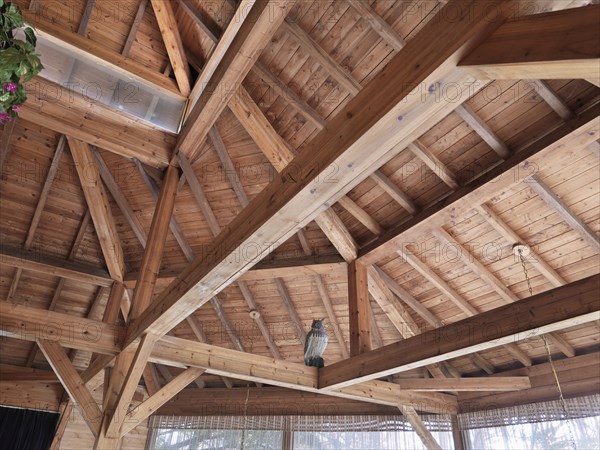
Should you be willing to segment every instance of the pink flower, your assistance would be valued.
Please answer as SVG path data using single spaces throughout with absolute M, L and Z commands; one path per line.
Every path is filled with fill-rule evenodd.
M 4 124 L 8 122 L 12 122 L 13 119 L 8 113 L 4 112 L 5 113 L 0 113 L 0 124 Z
M 16 92 L 18 88 L 18 84 L 13 82 L 6 82 L 4 85 L 4 92 L 12 92 L 12 93 Z
M 21 108 L 22 105 L 14 105 L 12 106 L 12 110 L 15 114 L 16 113 L 20 112 Z

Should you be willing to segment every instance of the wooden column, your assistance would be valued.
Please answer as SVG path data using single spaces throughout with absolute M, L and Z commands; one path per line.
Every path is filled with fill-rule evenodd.
M 349 313 L 350 335 L 350 355 L 354 356 L 371 350 L 371 343 L 370 328 L 368 280 L 366 267 L 358 261 L 353 261 L 348 266 L 348 291 Z

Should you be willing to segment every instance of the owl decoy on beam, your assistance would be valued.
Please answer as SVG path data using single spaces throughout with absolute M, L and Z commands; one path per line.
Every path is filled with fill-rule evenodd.
M 322 355 L 324 354 L 328 341 L 328 337 L 323 324 L 324 319 L 313 320 L 311 328 L 307 335 L 304 348 L 304 360 L 306 365 L 320 368 L 324 367 L 324 361 Z

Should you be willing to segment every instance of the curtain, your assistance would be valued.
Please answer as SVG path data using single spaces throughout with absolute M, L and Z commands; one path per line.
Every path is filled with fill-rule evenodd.
M 560 450 L 573 448 L 572 441 L 578 450 L 600 450 L 600 394 L 586 397 L 567 399 L 566 403 L 569 420 L 566 416 L 559 401 L 543 402 L 485 411 L 459 414 L 459 423 L 469 448 L 479 450 L 491 449 L 498 450 L 505 449 Z
M 0 442 L 3 448 L 14 450 L 47 450 L 51 445 L 59 415 L 55 413 L 16 408 L 0 407 Z
M 243 449 L 324 449 L 364 450 L 375 449 L 425 449 L 419 438 L 402 416 L 223 416 L 189 417 L 155 416 L 150 419 L 149 448 L 158 450 Z M 445 449 L 453 449 L 450 418 L 445 416 L 421 415 L 422 419 L 440 444 Z

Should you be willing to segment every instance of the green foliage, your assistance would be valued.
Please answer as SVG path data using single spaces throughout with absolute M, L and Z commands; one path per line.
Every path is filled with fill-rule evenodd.
M 33 29 L 24 19 L 18 7 L 11 3 L 0 0 L 0 108 L 0 124 L 18 116 L 18 111 L 27 98 L 23 83 L 29 81 L 43 69 L 39 56 L 36 52 L 37 39 Z M 18 29 L 23 29 L 25 40 L 17 39 L 14 35 Z

